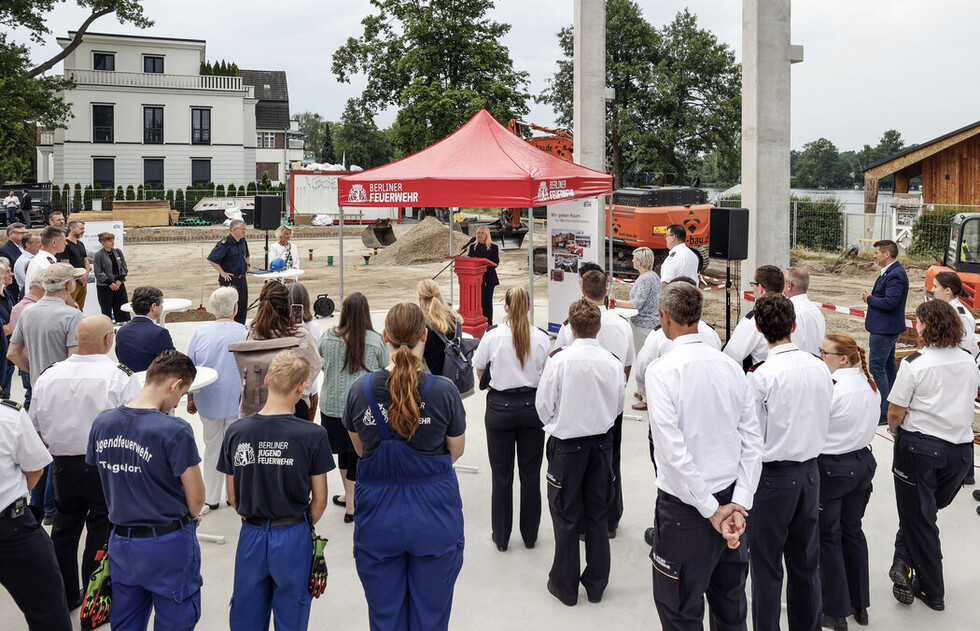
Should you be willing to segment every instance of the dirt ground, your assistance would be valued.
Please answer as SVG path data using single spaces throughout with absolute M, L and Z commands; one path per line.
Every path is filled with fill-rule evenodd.
M 130 273 L 127 285 L 130 290 L 142 284 L 154 284 L 164 291 L 166 296 L 191 299 L 194 306 L 207 303 L 207 297 L 217 286 L 217 276 L 205 260 L 214 244 L 225 232 L 219 228 L 148 228 L 127 230 L 125 251 Z M 444 266 L 441 257 L 449 253 L 432 252 L 432 262 L 408 266 L 365 264 L 363 256 L 374 253 L 361 243 L 359 226 L 344 226 L 344 294 L 359 291 L 367 296 L 373 309 L 385 309 L 403 300 L 415 300 L 415 284 L 421 279 L 436 276 Z M 793 258 L 793 264 L 805 267 L 811 272 L 810 298 L 815 301 L 862 309 L 861 292 L 873 286 L 878 270 L 869 258 L 839 261 L 835 257 L 807 256 Z M 296 226 L 294 235 L 305 274 L 301 279 L 313 297 L 327 293 L 339 303 L 340 285 L 340 250 L 336 227 Z M 527 253 L 526 249 L 502 251 L 498 275 L 501 281 L 495 299 L 501 301 L 507 286 L 527 283 Z M 862 345 L 868 342 L 862 318 L 825 311 L 828 331 L 841 331 L 854 335 Z M 705 319 L 724 337 L 725 321 L 724 290 L 706 291 Z M 909 313 L 922 301 L 925 269 L 910 269 Z M 251 229 L 247 235 L 254 265 L 264 264 L 264 234 Z M 547 278 L 539 275 L 535 281 L 535 300 L 540 303 L 547 300 Z M 706 275 L 724 280 L 724 262 L 712 261 Z M 263 280 L 249 276 L 250 296 L 258 296 Z M 450 273 L 447 269 L 437 277 L 447 296 L 450 290 Z M 616 294 L 623 299 L 628 295 L 629 285 L 617 283 Z M 399 237 L 412 229 L 414 225 L 397 225 L 393 229 Z M 540 227 L 535 236 L 536 245 L 545 245 L 545 230 Z M 328 256 L 334 256 L 333 266 L 328 264 Z M 737 324 L 737 315 L 733 310 L 732 322 Z

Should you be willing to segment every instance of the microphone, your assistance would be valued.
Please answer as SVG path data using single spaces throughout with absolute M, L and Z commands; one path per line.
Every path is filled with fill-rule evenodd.
M 471 245 L 476 242 L 476 237 L 472 237 L 461 249 L 460 252 L 464 251 Z

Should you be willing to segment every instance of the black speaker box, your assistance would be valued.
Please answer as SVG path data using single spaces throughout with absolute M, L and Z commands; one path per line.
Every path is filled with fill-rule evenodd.
M 724 208 L 712 207 L 710 213 L 709 255 L 713 258 L 732 260 L 744 260 L 748 258 L 749 210 L 744 208 Z
M 275 230 L 280 226 L 282 209 L 282 197 L 277 195 L 256 195 L 254 198 L 254 228 L 261 230 Z

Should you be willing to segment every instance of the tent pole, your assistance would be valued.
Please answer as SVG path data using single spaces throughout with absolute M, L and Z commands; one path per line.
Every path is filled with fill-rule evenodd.
M 607 228 L 608 250 L 608 265 L 607 269 L 611 280 L 613 276 L 613 253 L 612 230 L 612 195 L 605 195 L 605 207 L 607 215 Z
M 339 217 L 338 221 L 339 233 L 339 256 L 340 278 L 339 282 L 340 304 L 342 304 L 344 299 L 344 254 L 343 231 L 343 220 L 344 212 L 343 207 L 339 207 Z
M 533 268 L 534 264 L 534 247 L 533 243 L 534 233 L 534 229 L 533 208 L 528 208 L 528 222 L 529 226 L 528 239 L 529 289 L 529 295 L 531 311 L 531 319 L 532 327 L 534 324 L 534 272 Z
M 453 245 L 453 214 L 450 208 L 449 223 L 449 256 L 453 256 L 455 251 Z M 455 309 L 454 296 L 454 290 L 453 275 L 454 271 L 453 260 L 450 260 L 450 307 Z

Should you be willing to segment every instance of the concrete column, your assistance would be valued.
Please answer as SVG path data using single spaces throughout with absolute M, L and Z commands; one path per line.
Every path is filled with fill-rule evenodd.
M 791 0 L 743 0 L 742 121 L 742 206 L 749 209 L 749 255 L 742 268 L 742 291 L 747 290 L 755 269 L 760 265 L 771 264 L 784 269 L 789 265 L 790 237 L 790 64 L 802 60 L 802 47 L 790 45 L 790 24 Z
M 599 171 L 605 171 L 605 43 L 606 25 L 604 0 L 574 0 L 574 12 L 573 113 L 573 132 L 574 136 L 573 155 L 574 162 Z

